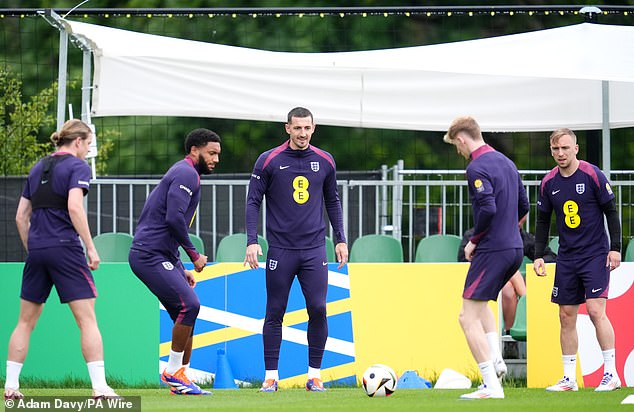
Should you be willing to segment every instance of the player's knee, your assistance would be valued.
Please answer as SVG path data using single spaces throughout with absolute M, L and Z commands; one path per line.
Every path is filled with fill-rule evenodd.
M 312 304 L 307 306 L 307 310 L 310 318 L 325 318 L 327 313 L 326 304 L 324 303 L 320 303 L 318 304 Z

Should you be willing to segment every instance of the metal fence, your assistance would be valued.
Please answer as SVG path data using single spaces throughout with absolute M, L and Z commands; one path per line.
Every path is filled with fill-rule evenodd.
M 382 166 L 380 180 L 358 179 L 338 180 L 338 186 L 342 204 L 345 229 L 350 247 L 359 236 L 378 233 L 390 235 L 400 240 L 403 246 L 405 261 L 413 261 L 417 244 L 424 237 L 434 234 L 451 234 L 460 235 L 473 226 L 473 221 L 467 186 L 463 171 L 435 170 L 406 170 L 400 162 L 392 167 Z M 158 184 L 159 179 L 120 178 L 114 179 L 99 178 L 91 182 L 91 190 L 87 200 L 88 221 L 93 235 L 108 232 L 124 232 L 133 234 L 144 203 L 151 190 Z M 244 211 L 249 179 L 226 179 L 214 177 L 201 179 L 201 199 L 191 231 L 203 239 L 206 253 L 211 259 L 215 257 L 217 245 L 224 236 L 245 231 Z M 4 236 L 0 236 L 0 261 L 20 261 L 25 257 L 15 227 L 14 212 L 25 178 L 3 178 L 3 218 Z M 632 235 L 634 196 L 634 182 L 631 171 L 613 172 L 612 181 L 623 229 L 624 249 Z M 547 171 L 521 171 L 531 207 L 526 226 L 532 231 L 539 180 Z M 259 233 L 266 236 L 266 201 L 263 202 Z M 550 235 L 556 235 L 554 223 Z
M 342 203 L 345 229 L 350 246 L 358 236 L 379 233 L 391 235 L 402 241 L 406 261 L 412 261 L 419 240 L 432 234 L 451 234 L 460 235 L 473 225 L 471 209 L 466 181 L 462 172 L 448 174 L 435 171 L 407 171 L 395 167 L 391 169 L 384 168 L 384 180 L 350 180 L 338 182 Z M 201 199 L 196 219 L 191 231 L 202 237 L 206 245 L 206 252 L 211 257 L 215 256 L 216 247 L 223 236 L 245 231 L 244 212 L 248 180 L 203 180 Z M 145 199 L 158 180 L 141 180 L 99 179 L 93 183 L 95 195 L 90 198 L 88 208 L 91 225 L 96 233 L 119 231 L 133 233 Z M 634 180 L 613 182 L 619 214 L 623 225 L 624 236 L 630 237 L 632 199 Z M 540 180 L 524 180 L 532 210 L 527 225 L 532 228 L 530 218 L 534 213 Z M 260 231 L 266 237 L 266 202 L 263 203 Z M 430 179 L 420 180 L 422 174 L 427 174 Z M 412 175 L 420 178 L 413 180 L 404 180 Z M 443 179 L 432 180 L 430 175 L 435 175 Z M 544 173 L 537 171 L 523 173 L 530 174 Z

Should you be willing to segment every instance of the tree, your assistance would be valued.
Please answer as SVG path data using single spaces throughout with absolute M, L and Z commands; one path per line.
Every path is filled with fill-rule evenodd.
M 57 87 L 56 83 L 42 90 L 30 98 L 28 103 L 23 102 L 22 89 L 22 82 L 16 75 L 7 70 L 0 70 L 0 154 L 0 175 L 23 175 L 27 173 L 37 160 L 47 154 L 51 148 L 51 143 L 42 143 L 38 141 L 38 133 L 43 126 L 52 127 L 55 123 L 55 119 L 49 110 L 51 104 L 55 99 Z
M 30 98 L 25 103 L 22 88 L 22 82 L 19 77 L 10 71 L 2 69 L 0 73 L 0 154 L 0 175 L 4 176 L 13 175 L 26 175 L 35 163 L 54 149 L 52 142 L 41 136 L 42 129 L 54 130 L 56 121 L 52 104 L 56 100 L 57 82 L 43 89 Z M 106 163 L 114 147 L 114 143 L 109 137 L 118 137 L 121 133 L 105 129 L 100 135 L 99 144 L 99 155 L 96 161 L 96 169 L 99 174 L 106 172 Z

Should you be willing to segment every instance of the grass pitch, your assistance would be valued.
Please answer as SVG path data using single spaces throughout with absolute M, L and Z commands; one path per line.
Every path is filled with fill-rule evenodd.
M 634 411 L 634 405 L 620 405 L 621 401 L 634 390 L 629 388 L 607 393 L 595 393 L 592 388 L 582 389 L 578 392 L 549 393 L 542 389 L 505 388 L 505 400 L 480 400 L 466 401 L 457 399 L 465 390 L 404 389 L 398 390 L 389 398 L 368 398 L 361 388 L 332 388 L 323 393 L 311 393 L 301 389 L 283 389 L 276 393 L 259 393 L 256 389 L 214 390 L 212 396 L 200 397 L 170 395 L 168 389 L 117 389 L 118 393 L 124 396 L 141 396 L 141 408 L 143 412 L 154 411 L 185 411 L 189 412 L 214 410 L 219 411 L 321 411 L 325 410 L 342 411 L 445 411 L 449 412 L 460 411 L 514 412 L 537 411 L 578 412 Z M 90 396 L 90 389 L 47 389 L 23 388 L 25 396 Z

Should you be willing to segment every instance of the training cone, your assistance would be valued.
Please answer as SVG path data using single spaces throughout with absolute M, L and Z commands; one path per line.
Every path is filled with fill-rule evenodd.
M 634 394 L 630 395 L 629 395 L 620 403 L 623 404 L 634 404 Z
M 218 349 L 217 354 L 217 364 L 213 388 L 216 389 L 237 389 L 237 386 L 234 380 L 232 371 L 227 357 L 224 349 Z
M 465 376 L 454 370 L 446 368 L 441 373 L 434 387 L 436 389 L 467 389 L 471 388 L 472 384 L 471 380 Z
M 424 389 L 431 388 L 431 383 L 425 379 L 419 376 L 417 372 L 413 370 L 406 370 L 401 376 L 398 381 L 397 387 L 400 389 Z

